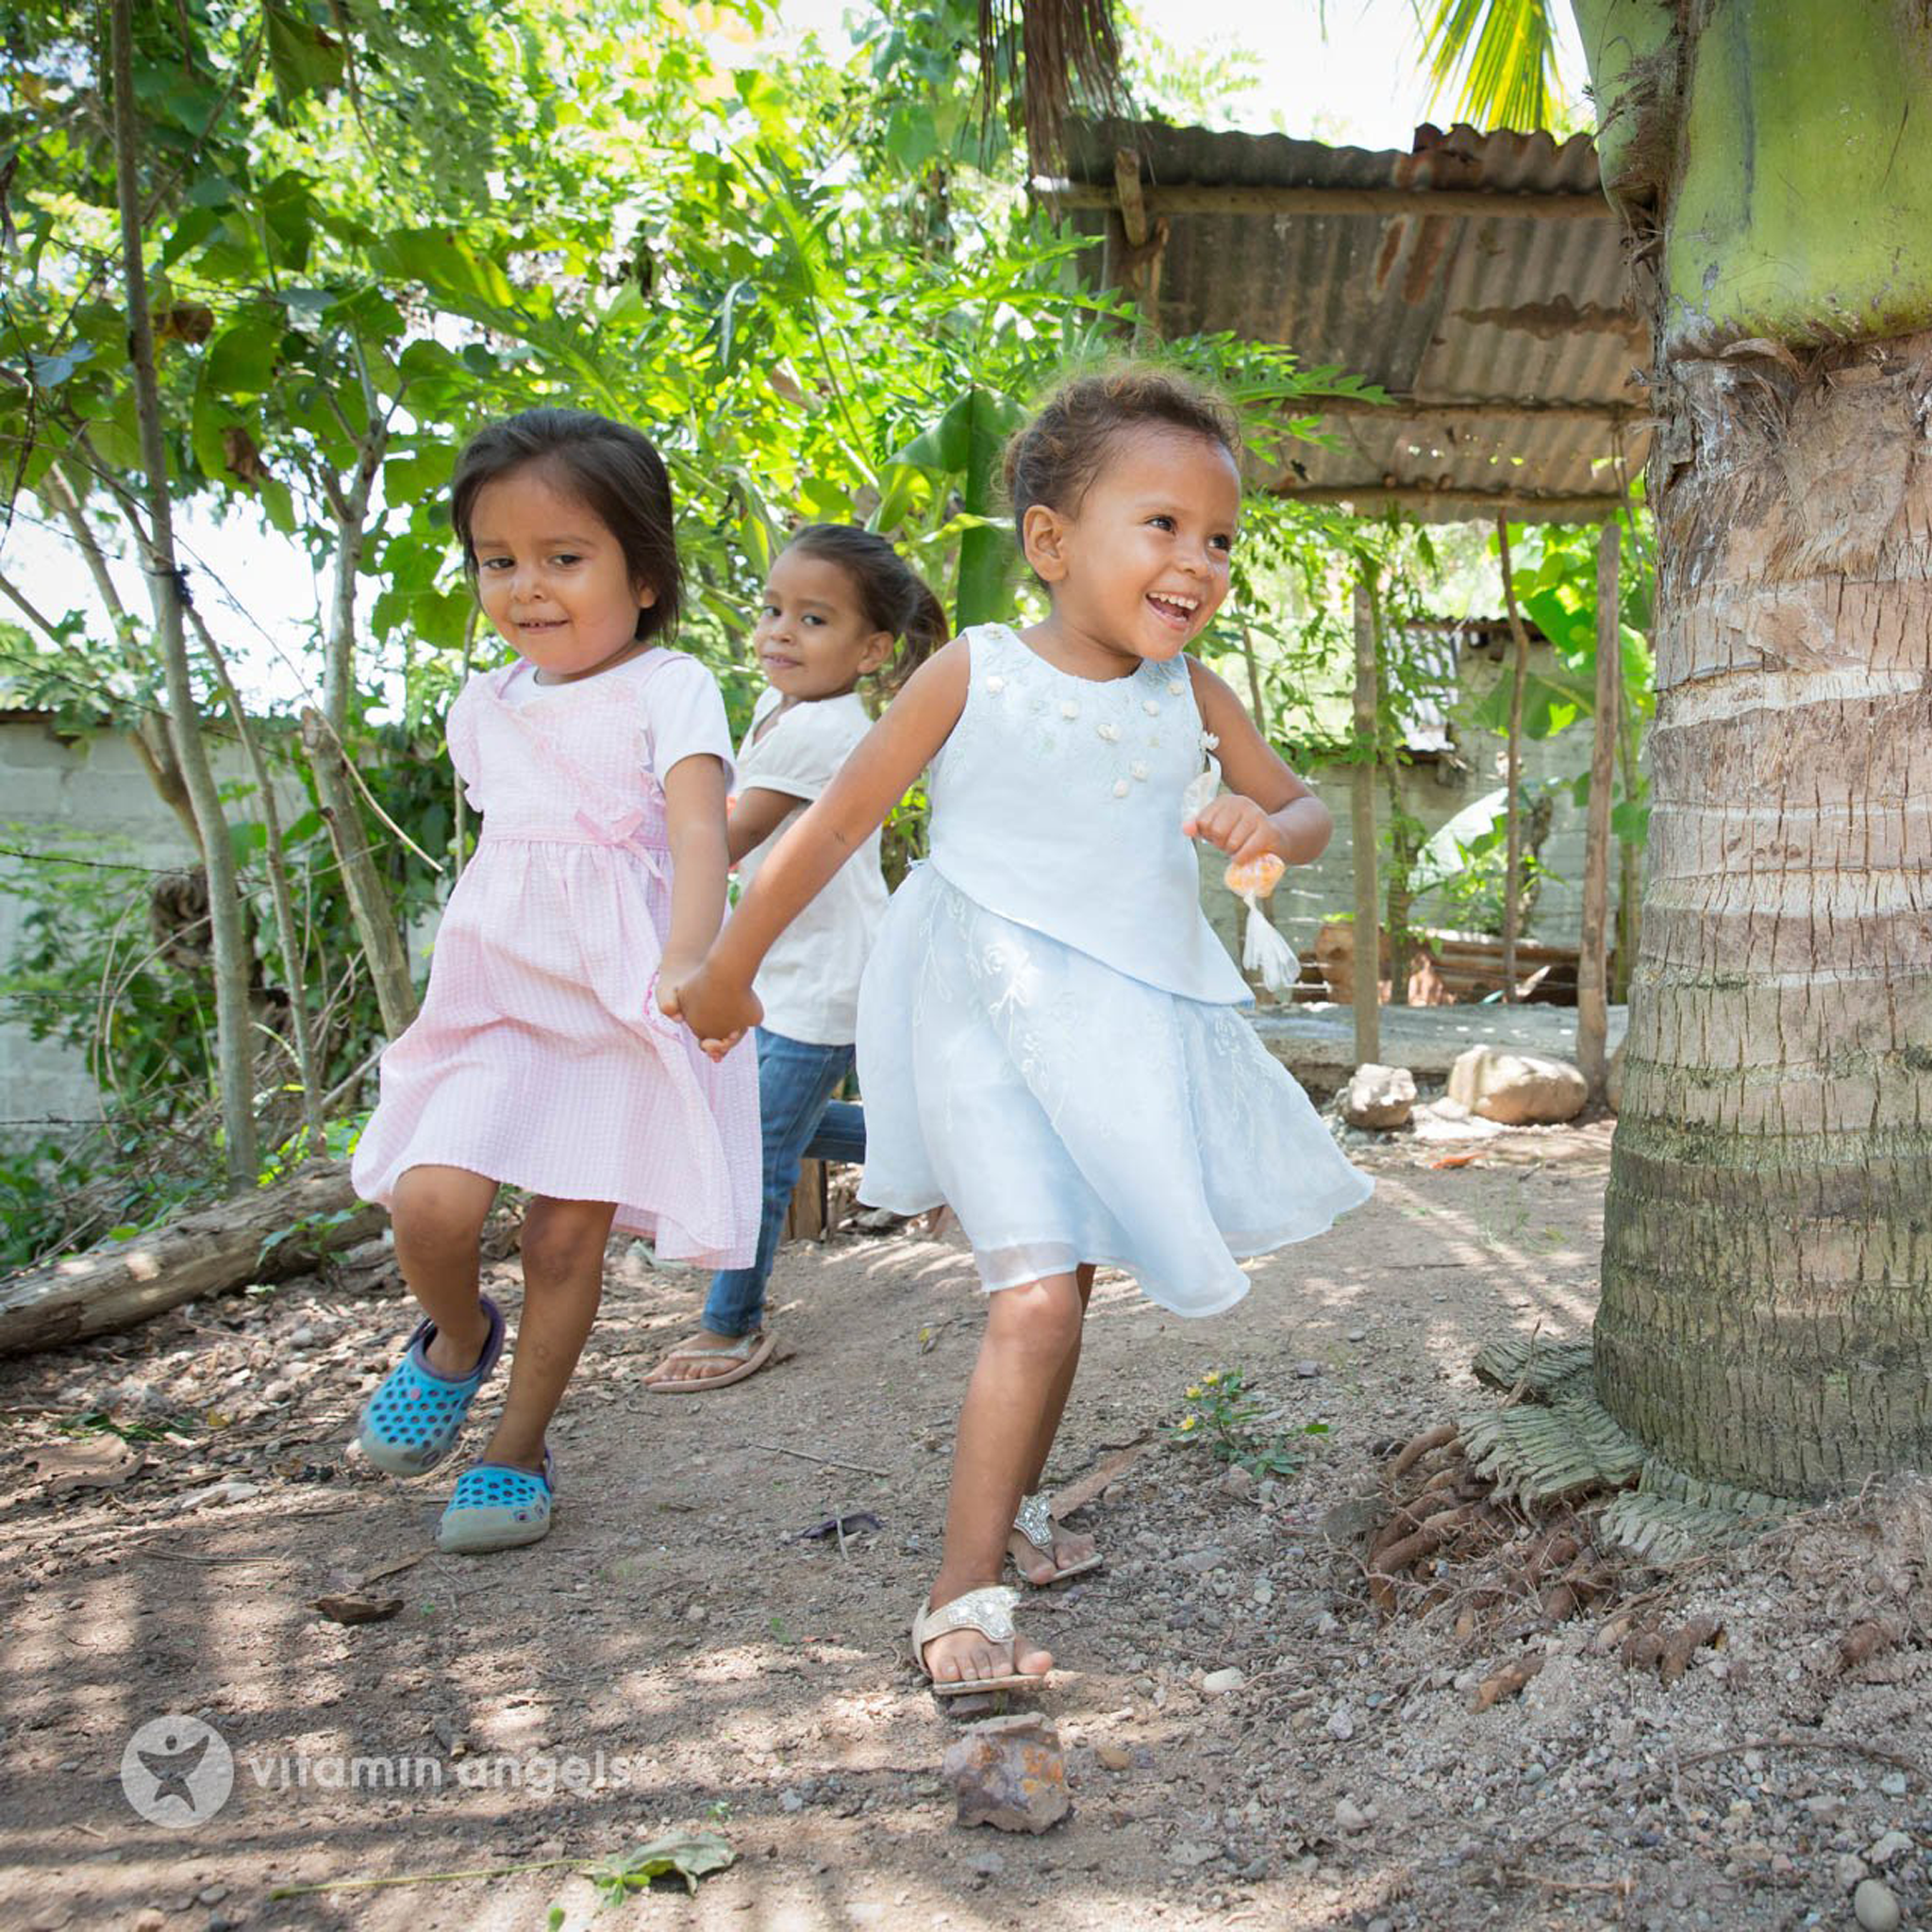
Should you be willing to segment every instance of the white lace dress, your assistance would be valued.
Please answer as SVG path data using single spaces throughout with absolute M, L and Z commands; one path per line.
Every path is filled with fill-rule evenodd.
M 1007 626 L 970 631 L 969 695 L 961 719 L 931 768 L 932 855 L 895 893 L 861 985 L 858 1046 L 869 1146 L 860 1199 L 907 1214 L 949 1202 L 973 1245 L 984 1286 L 992 1291 L 1097 1261 L 1130 1271 L 1152 1298 L 1181 1315 L 1211 1315 L 1240 1301 L 1249 1285 L 1237 1261 L 1317 1234 L 1369 1195 L 1373 1183 L 1347 1162 L 1301 1089 L 1260 1043 L 1240 1009 L 1249 992 L 1200 911 L 1198 859 L 1180 831 L 1183 790 L 1204 766 L 1205 738 L 1185 664 L 1148 664 L 1116 682 L 1079 680 L 1047 664 Z

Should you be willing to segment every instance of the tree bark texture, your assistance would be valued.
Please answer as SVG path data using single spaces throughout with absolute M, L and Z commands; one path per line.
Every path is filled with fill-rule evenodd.
M 1932 225 L 1932 147 L 1916 134 L 1932 109 L 1932 24 L 1922 8 L 1834 6 L 1830 0 L 1574 0 L 1600 113 L 1602 177 L 1630 233 L 1634 276 L 1656 340 L 1650 488 L 1658 549 L 1649 866 L 1608 1198 L 1595 1356 L 1599 1396 L 1624 1424 L 1680 1470 L 1760 1491 L 1817 1498 L 1889 1471 L 1932 1467 L 1932 470 L 1925 432 L 1932 376 L 1932 253 L 1913 242 Z
M 1897 1467 L 1932 1468 L 1932 472 L 1924 425 L 1932 382 L 1932 333 L 1812 353 L 1801 368 L 1768 355 L 1672 362 L 1651 488 L 1659 541 L 1649 877 L 1608 1200 L 1596 1355 L 1600 1396 L 1624 1425 L 1688 1473 L 1783 1495 L 1822 1496 Z

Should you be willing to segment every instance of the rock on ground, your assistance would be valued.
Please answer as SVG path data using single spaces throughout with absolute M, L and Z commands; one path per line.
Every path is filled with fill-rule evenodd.
M 1354 1127 L 1387 1131 L 1407 1124 L 1415 1107 L 1417 1091 L 1412 1073 L 1407 1069 L 1365 1062 L 1357 1068 L 1341 1096 L 1341 1107 L 1344 1120 Z
M 1066 1816 L 1070 1808 L 1065 1763 L 1057 1732 L 1037 1714 L 1017 1714 L 978 1723 L 947 1750 L 941 1770 L 957 1793 L 958 1822 L 963 1825 L 988 1824 L 1004 1831 L 1040 1833 Z
M 1488 1046 L 1476 1046 L 1459 1056 L 1451 1070 L 1447 1096 L 1480 1117 L 1509 1125 L 1563 1123 L 1580 1114 L 1588 1099 L 1588 1085 L 1579 1070 L 1566 1062 L 1539 1056 L 1509 1052 Z

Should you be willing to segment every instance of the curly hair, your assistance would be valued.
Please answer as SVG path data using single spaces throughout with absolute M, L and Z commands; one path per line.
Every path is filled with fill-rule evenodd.
M 1211 390 L 1170 369 L 1142 363 L 1127 363 L 1073 378 L 1055 391 L 1035 416 L 1008 441 L 1003 472 L 1018 536 L 1029 508 L 1040 505 L 1073 515 L 1105 464 L 1111 445 L 1124 434 L 1141 428 L 1162 428 L 1196 436 L 1224 449 L 1239 467 L 1242 444 L 1238 421 L 1229 406 Z

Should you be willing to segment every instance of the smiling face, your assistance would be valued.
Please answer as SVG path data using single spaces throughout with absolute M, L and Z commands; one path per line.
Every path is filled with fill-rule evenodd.
M 860 677 L 884 663 L 893 645 L 891 633 L 875 628 L 868 619 L 852 575 L 838 563 L 795 548 L 782 554 L 772 566 L 754 641 L 766 679 L 791 702 L 814 701 L 851 691 Z
M 1122 432 L 1112 441 L 1087 492 L 1072 512 L 1036 504 L 1026 510 L 1022 538 L 1028 562 L 1049 590 L 1054 614 L 1040 629 L 1074 660 L 1064 667 L 1098 675 L 1124 675 L 1141 661 L 1172 659 L 1202 633 L 1227 595 L 1231 552 L 1241 508 L 1241 485 L 1234 459 L 1220 443 L 1184 430 L 1149 425 Z
M 528 465 L 488 484 L 477 492 L 471 519 L 471 541 L 482 609 L 503 637 L 550 682 L 567 682 L 608 667 L 649 647 L 636 635 L 640 611 L 656 602 L 652 587 L 631 579 L 620 541 L 605 523 L 578 499 L 559 490 L 540 465 Z

